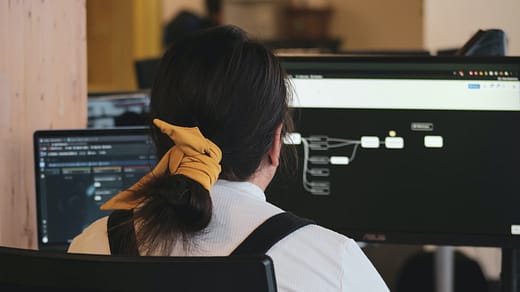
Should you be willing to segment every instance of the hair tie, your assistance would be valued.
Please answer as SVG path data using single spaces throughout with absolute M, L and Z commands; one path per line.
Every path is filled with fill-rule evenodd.
M 139 180 L 136 184 L 114 196 L 100 207 L 101 210 L 132 209 L 138 206 L 144 198 L 137 192 L 140 187 L 147 184 L 156 177 L 167 175 L 174 175 L 181 174 L 199 183 L 208 191 L 216 181 L 221 170 L 220 162 L 222 157 L 222 153 L 219 147 L 210 140 L 203 136 L 198 127 L 182 127 L 170 124 L 158 119 L 154 119 L 153 123 L 176 144 L 161 158 L 161 159 L 154 169 Z

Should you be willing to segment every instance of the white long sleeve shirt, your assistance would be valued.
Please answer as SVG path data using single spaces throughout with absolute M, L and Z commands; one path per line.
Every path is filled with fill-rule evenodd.
M 307 225 L 290 234 L 272 247 L 267 253 L 272 258 L 275 268 L 275 275 L 279 291 L 317 292 L 340 291 L 389 291 L 379 274 L 354 241 L 340 234 L 316 225 Z M 252 183 L 220 180 L 210 190 L 213 206 L 213 217 L 207 228 L 193 239 L 195 248 L 185 250 L 179 245 L 172 251 L 172 256 L 227 256 L 253 231 L 267 219 L 284 211 L 267 202 L 265 195 L 261 189 Z M 68 251 L 72 253 L 111 254 L 107 234 L 107 216 L 93 223 L 72 241 Z

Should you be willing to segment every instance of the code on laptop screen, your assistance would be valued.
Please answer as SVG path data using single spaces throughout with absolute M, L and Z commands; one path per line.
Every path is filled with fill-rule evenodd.
M 35 133 L 35 164 L 37 179 L 39 241 L 41 247 L 56 244 L 66 244 L 92 222 L 110 213 L 98 210 L 100 206 L 112 196 L 134 184 L 151 169 L 157 160 L 151 139 L 144 128 L 119 130 L 110 129 L 98 130 L 42 131 Z

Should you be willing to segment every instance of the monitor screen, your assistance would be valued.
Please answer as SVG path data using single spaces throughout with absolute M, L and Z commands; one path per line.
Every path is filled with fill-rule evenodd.
M 156 162 L 155 150 L 147 128 L 122 128 L 120 129 L 61 130 L 37 131 L 34 135 L 35 167 L 37 192 L 38 242 L 41 249 L 65 249 L 70 241 L 92 222 L 110 213 L 106 211 L 99 211 L 99 206 L 120 191 L 132 185 L 149 171 Z
M 90 93 L 88 97 L 88 128 L 107 128 L 123 126 L 142 126 L 146 125 L 148 118 L 150 102 L 150 94 L 146 91 L 140 91 L 136 92 L 120 92 L 98 93 Z
M 312 219 L 325 226 L 362 241 L 405 243 L 456 244 L 497 246 L 511 246 L 520 244 L 520 181 L 517 176 L 520 165 L 520 58 L 498 58 L 484 59 L 462 58 L 398 58 L 288 57 L 281 60 L 289 74 L 293 95 L 292 102 L 295 130 L 285 137 L 285 143 L 293 145 L 297 151 L 298 164 L 287 170 L 279 172 L 267 192 L 268 199 L 283 208 Z

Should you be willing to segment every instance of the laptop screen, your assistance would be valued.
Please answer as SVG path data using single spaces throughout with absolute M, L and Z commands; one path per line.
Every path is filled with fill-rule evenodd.
M 90 224 L 96 220 L 111 213 L 106 211 L 100 211 L 99 207 L 112 196 L 135 183 L 153 167 L 157 160 L 154 147 L 147 128 L 122 128 L 116 129 L 62 130 L 36 131 L 34 135 L 35 167 L 37 194 L 38 240 L 40 249 L 50 249 L 65 250 L 71 240 Z

